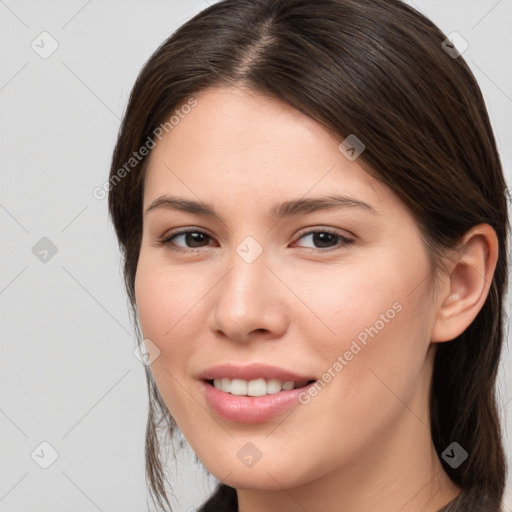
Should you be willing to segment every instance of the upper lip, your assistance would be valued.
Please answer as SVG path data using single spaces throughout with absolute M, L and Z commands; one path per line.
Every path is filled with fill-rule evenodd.
M 238 366 L 231 364 L 224 364 L 211 367 L 203 371 L 199 375 L 199 379 L 206 380 L 211 380 L 217 378 L 241 379 L 249 381 L 261 378 L 268 379 L 275 379 L 283 381 L 302 381 L 317 380 L 312 376 L 304 375 L 300 375 L 296 373 L 279 367 L 257 363 L 253 363 L 248 365 Z

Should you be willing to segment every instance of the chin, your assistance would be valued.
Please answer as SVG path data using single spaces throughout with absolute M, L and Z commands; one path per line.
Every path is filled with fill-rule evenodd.
M 241 489 L 259 491 L 282 491 L 284 487 L 286 489 L 295 487 L 301 484 L 301 482 L 296 481 L 289 475 L 285 478 L 283 473 L 270 470 L 266 471 L 264 467 L 254 473 L 254 468 L 243 471 L 241 470 L 233 471 L 228 477 L 224 478 L 224 483 L 234 488 Z M 216 478 L 220 478 L 216 473 Z
M 310 464 L 302 468 L 300 464 L 307 461 L 294 461 L 291 457 L 287 458 L 280 454 L 278 455 L 283 462 L 278 461 L 274 459 L 265 462 L 263 457 L 255 464 L 251 467 L 246 467 L 237 460 L 232 464 L 218 464 L 218 460 L 210 464 L 203 463 L 208 470 L 213 476 L 227 485 L 238 489 L 242 489 L 258 491 L 281 491 L 284 489 L 289 489 L 306 484 L 322 476 L 321 474 L 316 474 Z

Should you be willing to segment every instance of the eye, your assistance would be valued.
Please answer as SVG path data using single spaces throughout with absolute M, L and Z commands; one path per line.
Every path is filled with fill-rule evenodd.
M 302 234 L 298 239 L 305 239 L 311 236 L 310 240 L 318 247 L 309 248 L 305 248 L 310 250 L 324 252 L 332 250 L 341 249 L 345 246 L 352 244 L 354 240 L 337 231 L 334 231 L 323 228 L 316 230 L 311 230 Z
M 198 230 L 185 230 L 170 234 L 159 241 L 159 245 L 168 246 L 169 249 L 179 252 L 189 252 L 194 249 L 202 246 L 201 244 L 211 238 L 208 234 Z M 177 240 L 181 238 L 184 243 L 185 241 L 186 247 L 177 246 L 173 240 Z M 191 247 L 187 245 L 191 243 Z
M 205 246 L 212 237 L 203 231 L 190 229 L 176 232 L 164 237 L 158 241 L 159 245 L 168 247 L 170 250 L 178 252 L 192 252 L 196 249 Z M 323 228 L 316 230 L 311 230 L 302 234 L 299 239 L 305 239 L 310 236 L 312 241 L 317 247 L 303 247 L 309 251 L 320 252 L 325 252 L 342 248 L 353 243 L 353 239 L 346 236 L 340 232 L 330 230 Z M 185 247 L 178 245 L 176 241 L 181 240 Z

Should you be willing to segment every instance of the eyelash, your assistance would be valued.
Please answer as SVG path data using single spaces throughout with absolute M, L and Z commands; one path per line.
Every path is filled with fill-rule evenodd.
M 350 245 L 354 243 L 354 239 L 349 238 L 337 231 L 326 229 L 319 229 L 317 230 L 311 230 L 301 234 L 298 239 L 308 235 L 319 233 L 327 233 L 336 237 L 341 241 L 333 247 L 321 249 L 302 247 L 304 249 L 308 252 L 313 252 L 317 253 L 322 252 L 327 252 L 336 250 L 340 250 L 345 246 Z M 185 235 L 189 233 L 198 233 L 205 235 L 211 239 L 213 237 L 202 231 L 194 229 L 187 230 L 183 230 L 175 232 L 161 238 L 157 242 L 159 246 L 164 246 L 175 252 L 187 253 L 194 252 L 202 248 L 191 248 L 185 249 L 178 246 L 173 246 L 171 240 L 176 237 L 181 235 Z

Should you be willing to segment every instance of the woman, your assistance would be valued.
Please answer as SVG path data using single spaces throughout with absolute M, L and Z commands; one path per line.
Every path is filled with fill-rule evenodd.
M 168 507 L 160 439 L 180 429 L 201 462 L 221 483 L 201 510 L 280 511 L 500 511 L 505 481 L 505 462 L 494 387 L 502 344 L 503 297 L 506 284 L 508 223 L 505 181 L 484 102 L 472 73 L 446 36 L 426 18 L 397 0 L 225 0 L 210 6 L 182 26 L 148 60 L 135 83 L 115 147 L 110 176 L 109 207 L 124 258 L 124 273 L 128 294 L 151 365 L 146 367 L 150 404 L 146 441 L 146 469 L 155 504 Z

